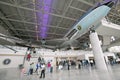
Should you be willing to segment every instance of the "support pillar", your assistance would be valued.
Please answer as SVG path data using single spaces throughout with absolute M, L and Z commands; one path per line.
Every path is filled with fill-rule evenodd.
M 95 31 L 91 31 L 90 35 L 89 35 L 92 47 L 95 60 L 96 66 L 97 69 L 100 70 L 107 70 L 107 67 L 105 62 L 103 53 L 100 43 L 97 33 Z

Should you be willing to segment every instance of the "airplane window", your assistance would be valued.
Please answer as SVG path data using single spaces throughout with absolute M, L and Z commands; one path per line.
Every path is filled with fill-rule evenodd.
M 74 29 L 67 35 L 68 39 L 70 39 L 77 31 L 78 30 Z

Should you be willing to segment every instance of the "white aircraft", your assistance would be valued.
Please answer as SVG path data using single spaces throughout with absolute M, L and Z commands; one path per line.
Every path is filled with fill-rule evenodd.
M 99 24 L 101 19 L 105 17 L 109 12 L 111 9 L 113 5 L 117 3 L 117 0 L 106 0 L 104 1 L 100 3 L 99 3 L 92 8 L 88 11 L 87 11 L 85 15 L 78 20 L 79 21 L 75 23 L 77 24 L 74 24 L 71 30 L 64 36 L 63 40 L 61 39 L 62 40 L 57 39 L 57 40 L 56 39 L 52 41 L 63 41 L 61 42 L 63 43 L 61 43 L 55 47 L 57 48 L 61 48 L 71 45 L 76 44 L 80 45 L 78 41 L 75 39 L 77 39 L 89 31 L 90 31 L 91 28 L 95 30 L 98 26 L 99 28 L 98 24 Z M 46 48 L 48 47 L 47 45 Z M 45 48 L 45 45 L 44 46 Z

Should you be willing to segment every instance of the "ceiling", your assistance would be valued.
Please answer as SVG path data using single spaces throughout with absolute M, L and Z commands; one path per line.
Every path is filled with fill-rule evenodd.
M 44 39 L 49 40 L 49 42 L 46 44 L 52 45 L 56 45 L 56 41 L 58 42 L 57 40 L 53 40 L 54 39 L 62 39 L 72 27 L 75 23 L 82 15 L 86 13 L 86 11 L 90 9 L 95 3 L 103 1 L 101 0 L 0 0 L 0 25 L 5 28 L 6 31 L 10 33 L 10 35 L 21 39 L 25 41 L 30 42 L 36 44 L 41 44 L 41 40 Z M 106 17 L 107 20 L 116 24 L 120 25 L 120 5 L 118 4 L 115 6 L 114 6 L 110 12 Z M 86 34 L 78 39 L 79 42 L 82 43 L 86 41 L 88 41 L 88 33 L 86 33 Z M 51 39 L 52 41 L 50 42 Z

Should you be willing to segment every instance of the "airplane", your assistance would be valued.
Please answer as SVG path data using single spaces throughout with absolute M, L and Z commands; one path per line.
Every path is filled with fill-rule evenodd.
M 73 25 L 72 29 L 70 29 L 70 31 L 62 38 L 64 39 L 59 39 L 49 40 L 42 39 L 43 42 L 45 40 L 45 42 L 42 46 L 42 47 L 54 49 L 60 48 L 64 48 L 64 47 L 73 45 L 74 43 L 74 42 L 79 45 L 80 45 L 79 41 L 75 40 L 77 39 L 89 31 L 91 30 L 89 29 L 93 29 L 95 30 L 98 26 L 99 28 L 98 24 L 99 24 L 101 19 L 105 17 L 109 12 L 113 6 L 114 5 L 119 1 L 117 0 L 103 0 L 105 1 L 96 4 L 96 5 L 86 12 L 86 14 L 81 17 L 76 23 L 76 24 Z M 57 45 L 53 47 L 46 44 L 51 41 L 58 41 L 59 43 L 60 44 L 55 44 Z M 29 45 L 26 45 L 26 42 L 24 45 L 24 42 L 18 42 L 20 41 L 16 42 L 18 41 L 14 42 L 19 45 L 23 44 L 21 45 L 23 46 L 32 46 L 28 44 Z M 37 47 L 39 47 L 38 45 Z
M 98 26 L 99 28 L 100 20 L 102 19 L 107 15 L 113 6 L 113 5 L 117 4 L 118 0 L 104 0 L 103 2 L 99 3 L 96 4 L 96 5 L 86 12 L 86 14 L 81 17 L 76 23 L 77 24 L 74 24 L 71 30 L 64 36 L 63 40 L 62 41 L 61 39 L 62 43 L 63 44 L 59 45 L 59 48 L 62 48 L 66 46 L 71 45 L 71 43 L 75 43 L 75 42 L 80 45 L 78 41 L 75 39 L 77 39 L 92 29 L 93 30 L 95 30 Z
M 97 3 L 97 5 L 92 8 L 88 11 L 87 12 L 84 16 L 83 14 L 83 18 L 82 16 L 74 26 L 73 24 L 73 28 L 64 36 L 66 37 L 70 40 L 74 40 L 78 38 L 82 35 L 86 33 L 92 28 L 93 29 L 95 29 L 99 26 L 93 26 L 99 24 L 100 20 L 106 16 L 109 12 L 111 9 L 113 5 L 117 3 L 117 0 L 105 0 L 105 1 L 101 3 Z

